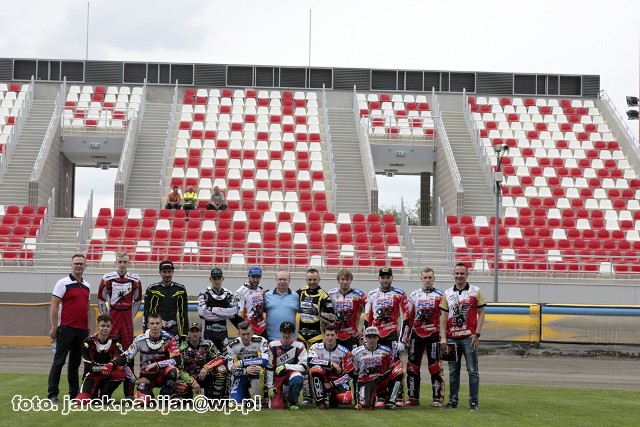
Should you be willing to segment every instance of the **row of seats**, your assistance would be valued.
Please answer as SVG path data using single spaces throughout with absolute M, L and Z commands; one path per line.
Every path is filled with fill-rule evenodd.
M 268 111 L 265 108 L 262 112 L 258 110 L 254 111 L 245 110 L 217 112 L 219 111 L 195 112 L 183 112 L 180 117 L 181 128 L 191 129 L 192 122 L 194 126 L 206 123 L 205 129 L 212 127 L 212 130 L 216 130 L 217 123 L 241 123 L 257 125 L 300 124 L 319 125 L 318 114 L 308 114 L 314 112 L 302 108 L 298 108 L 288 114 L 283 114 L 283 112 L 275 108 Z
M 283 106 L 297 106 L 306 107 L 308 102 L 317 105 L 317 95 L 312 92 L 299 92 L 284 91 L 281 93 L 278 91 L 257 91 L 253 89 L 240 90 L 222 89 L 200 89 L 186 88 L 183 98 L 183 104 L 191 105 L 195 104 L 202 105 L 212 103 L 215 105 L 236 105 L 241 106 L 247 104 L 264 106 L 278 103 Z
M 575 198 L 571 199 L 563 197 L 558 198 L 549 196 L 545 197 L 531 196 L 519 196 L 515 197 L 507 196 L 502 198 L 502 207 L 507 208 L 513 207 L 518 208 L 528 207 L 531 208 L 543 208 L 547 209 L 556 208 L 563 210 L 581 211 L 598 210 L 607 212 L 605 216 L 613 219 L 631 219 L 633 215 L 632 211 L 636 211 L 640 210 L 640 202 L 635 199 L 623 200 L 625 199 L 597 199 L 591 198 L 587 199 Z M 535 187 L 527 187 L 527 190 L 531 189 L 535 189 Z
M 610 275 L 633 276 L 640 274 L 640 264 L 636 263 L 629 263 L 623 259 L 616 262 L 605 261 L 601 261 L 597 259 L 588 259 L 575 257 L 575 259 L 565 260 L 532 259 L 522 258 L 518 260 L 498 262 L 498 268 L 501 270 L 509 270 L 523 273 L 570 274 L 596 274 L 610 276 Z M 468 266 L 469 270 L 484 271 L 493 271 L 494 267 L 494 263 L 481 258 L 462 257 L 460 262 Z
M 514 115 L 528 115 L 532 117 L 532 120 L 522 120 L 525 121 L 541 121 L 535 118 L 541 116 L 572 117 L 572 121 L 581 123 L 583 119 L 590 120 L 586 122 L 591 124 L 594 119 L 599 123 L 602 118 L 597 107 L 582 107 L 578 108 L 570 107 L 544 107 L 531 106 L 527 107 L 523 106 L 508 106 L 502 107 L 498 105 L 488 106 L 490 105 L 471 104 L 470 109 L 474 116 L 477 114 L 486 115 L 494 115 L 503 118 L 500 120 L 505 120 L 504 117 Z
M 184 120 L 191 115 L 193 121 L 204 122 L 218 121 L 227 122 L 233 122 L 235 117 L 239 116 L 247 118 L 250 123 L 282 123 L 285 117 L 297 117 L 305 115 L 310 118 L 319 116 L 319 108 L 310 100 L 307 106 L 302 106 L 298 107 L 294 106 L 266 105 L 261 106 L 247 105 L 226 105 L 210 104 L 206 105 L 200 104 L 196 105 L 182 104 L 180 119 Z
M 498 105 L 505 106 L 509 105 L 518 106 L 524 106 L 528 107 L 532 106 L 545 107 L 547 106 L 552 107 L 570 107 L 579 108 L 583 107 L 590 108 L 595 106 L 593 100 L 569 99 L 562 99 L 552 98 L 548 99 L 542 98 L 527 98 L 523 99 L 518 97 L 511 98 L 507 97 L 497 98 L 499 97 L 477 97 L 469 96 L 467 101 L 471 104 L 476 104 L 481 105 L 485 104 L 490 105 Z
M 162 259 L 168 259 L 176 264 L 205 266 L 216 265 L 223 265 L 237 266 L 241 268 L 247 265 L 254 265 L 288 267 L 319 267 L 373 269 L 388 266 L 401 269 L 404 265 L 399 246 L 392 247 L 387 251 L 362 251 L 354 250 L 349 244 L 339 248 L 329 248 L 325 250 L 311 250 L 303 245 L 295 245 L 285 248 L 276 248 L 274 244 L 265 243 L 258 247 L 249 249 L 235 248 L 218 248 L 207 245 L 190 245 L 183 247 L 152 247 L 149 242 L 141 241 L 135 248 L 128 246 L 121 246 L 114 250 L 100 252 L 98 248 L 90 246 L 87 257 L 89 261 L 98 261 L 105 265 L 112 265 L 115 261 L 116 250 L 125 250 L 133 253 L 133 261 L 138 264 L 155 264 Z
M 244 221 L 248 220 L 270 222 L 299 222 L 318 223 L 359 224 L 363 223 L 374 224 L 382 222 L 384 225 L 395 224 L 395 217 L 391 214 L 378 215 L 380 214 L 344 213 L 336 214 L 332 212 L 321 214 L 317 212 L 312 212 L 308 214 L 300 213 L 291 214 L 270 212 L 260 213 L 253 212 L 209 211 L 204 212 L 162 209 L 158 210 L 150 208 L 144 210 L 137 208 L 115 208 L 113 212 L 110 208 L 100 208 L 97 219 L 116 219 L 120 220 L 129 219 L 199 219 Z
M 285 141 L 273 139 L 270 141 L 250 139 L 235 139 L 231 140 L 218 138 L 201 140 L 203 139 L 178 138 L 176 142 L 176 149 L 180 148 L 189 149 L 193 148 L 201 150 L 205 149 L 226 150 L 215 153 L 214 158 L 223 158 L 229 155 L 229 150 L 246 150 L 242 157 L 250 155 L 249 151 L 255 151 L 256 158 L 260 154 L 259 151 L 283 151 L 306 152 L 322 152 L 320 142 L 307 142 L 301 141 L 297 143 L 293 142 L 293 135 L 290 140 Z
M 537 237 L 527 238 L 521 238 L 509 239 L 505 237 L 499 239 L 499 250 L 509 250 L 525 248 L 528 249 L 541 249 L 546 251 L 557 250 L 580 250 L 584 249 L 598 251 L 603 251 L 603 256 L 610 256 L 611 251 L 637 251 L 640 247 L 640 241 L 634 241 L 630 242 L 625 240 L 620 241 L 613 239 L 602 240 L 600 239 L 587 239 L 581 238 L 556 240 L 551 238 L 546 238 L 542 239 Z M 454 248 L 481 248 L 487 252 L 491 252 L 495 249 L 494 237 L 471 237 L 465 238 L 456 235 L 453 239 Z
M 305 143 L 321 142 L 321 136 L 319 132 L 310 133 L 306 132 L 253 132 L 255 131 L 244 132 L 239 130 L 235 131 L 220 131 L 199 129 L 189 130 L 182 129 L 178 131 L 177 139 L 223 140 L 227 141 L 232 140 L 272 141 L 285 142 L 307 142 Z
M 531 238 L 535 237 L 543 239 L 550 238 L 556 240 L 577 238 L 590 239 L 607 239 L 611 238 L 621 240 L 635 241 L 638 240 L 637 236 L 640 229 L 640 223 L 636 223 L 634 228 L 634 223 L 630 220 L 624 229 L 610 230 L 600 227 L 575 227 L 567 228 L 561 227 L 561 223 L 556 227 L 547 226 L 546 222 L 543 219 L 537 227 L 530 220 L 529 225 L 519 224 L 511 226 L 499 226 L 498 231 L 500 237 L 506 237 L 510 239 L 521 238 Z M 483 226 L 477 227 L 472 225 L 468 226 L 451 225 L 448 230 L 452 236 L 473 237 L 495 237 L 495 227 Z M 628 232 L 625 237 L 625 231 Z
M 208 188 L 216 185 L 222 188 L 237 189 L 246 188 L 244 189 L 281 190 L 292 186 L 287 181 L 297 180 L 297 190 L 306 191 L 324 191 L 324 172 L 320 170 L 286 170 L 274 169 L 269 171 L 266 165 L 261 167 L 259 163 L 257 170 L 248 169 L 241 171 L 236 168 L 232 169 L 207 167 L 196 167 L 186 168 L 174 167 L 171 177 L 171 186 Z M 214 180 L 210 186 L 207 180 Z
M 512 147 L 522 147 L 526 148 L 526 143 L 522 140 L 527 139 L 531 141 L 539 140 L 550 145 L 554 144 L 554 141 L 567 141 L 568 143 L 577 142 L 584 143 L 583 150 L 587 148 L 589 142 L 593 144 L 599 141 L 613 139 L 613 135 L 610 133 L 601 134 L 597 132 L 567 132 L 555 131 L 551 132 L 547 131 L 528 131 L 518 130 L 514 131 L 510 130 L 492 130 L 480 129 L 481 137 L 490 139 L 493 144 L 488 144 L 489 148 L 493 145 L 500 139 L 504 140 L 506 144 Z
M 586 132 L 597 132 L 606 133 L 611 131 L 602 117 L 598 115 L 586 115 L 578 117 L 577 115 L 554 114 L 540 115 L 542 114 L 514 113 L 473 113 L 473 119 L 477 123 L 479 128 L 505 130 L 522 130 L 526 131 L 535 130 L 539 131 Z M 597 108 L 593 108 L 593 113 L 598 113 Z

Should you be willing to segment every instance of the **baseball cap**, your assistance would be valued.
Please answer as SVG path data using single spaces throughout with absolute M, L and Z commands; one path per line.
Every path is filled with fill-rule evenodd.
M 219 268 L 213 268 L 211 271 L 210 275 L 212 278 L 215 277 L 223 277 L 223 271 Z
M 159 266 L 159 270 L 167 269 L 169 268 L 173 270 L 175 269 L 173 262 L 169 260 L 164 260 L 160 262 Z
M 392 269 L 388 267 L 384 267 L 379 270 L 379 276 L 393 276 Z
M 262 272 L 261 268 L 257 267 L 251 267 L 248 271 L 248 276 L 262 276 Z
M 375 335 L 380 336 L 378 328 L 374 326 L 370 326 L 365 329 L 364 334 L 365 336 L 370 335 Z
M 189 330 L 195 329 L 202 330 L 201 325 L 199 322 L 192 322 L 190 325 Z
M 282 322 L 279 329 L 282 332 L 295 332 L 295 326 L 292 322 L 284 321 L 286 322 Z

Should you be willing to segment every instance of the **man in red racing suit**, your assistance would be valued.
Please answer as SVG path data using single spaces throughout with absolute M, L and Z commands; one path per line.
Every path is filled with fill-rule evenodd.
M 119 366 L 115 367 L 113 361 L 122 354 L 122 347 L 115 337 L 110 337 L 110 332 L 112 328 L 112 319 L 106 314 L 102 314 L 97 318 L 98 332 L 85 339 L 83 346 L 84 375 L 80 393 L 76 397 L 76 402 L 81 404 L 105 396 L 110 397 L 125 378 L 125 368 Z
M 101 313 L 108 314 L 112 319 L 112 335 L 117 338 L 124 349 L 129 348 L 133 341 L 133 319 L 138 311 L 142 297 L 142 285 L 138 275 L 128 272 L 129 258 L 125 252 L 117 252 L 116 257 L 116 271 L 105 274 L 100 281 L 98 293 L 98 306 Z M 129 382 L 124 382 L 125 397 L 133 397 L 133 385 Z M 133 363 L 128 367 L 133 370 Z
M 356 409 L 361 410 L 369 410 L 374 407 L 376 395 L 384 395 L 384 408 L 393 410 L 402 384 L 404 371 L 399 360 L 394 361 L 394 356 L 391 348 L 378 344 L 379 332 L 376 327 L 369 327 L 364 330 L 365 344 L 353 350 L 354 374 L 357 378 L 356 389 L 357 400 Z

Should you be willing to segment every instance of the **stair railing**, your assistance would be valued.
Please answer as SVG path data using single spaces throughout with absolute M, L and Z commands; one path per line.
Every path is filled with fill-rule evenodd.
M 325 134 L 328 156 L 328 160 L 329 174 L 331 178 L 331 184 L 332 194 L 331 198 L 332 202 L 332 207 L 333 211 L 336 211 L 337 192 L 336 182 L 335 169 L 333 154 L 333 148 L 332 144 L 331 133 L 328 116 L 327 100 L 325 86 L 323 83 L 322 94 L 322 107 L 324 119 L 325 127 Z
M 376 176 L 369 137 L 369 119 L 360 119 L 360 114 L 358 106 L 356 87 L 354 84 L 353 95 L 353 105 L 355 124 L 358 140 L 360 152 L 363 160 L 363 165 L 365 181 L 365 187 L 367 191 L 368 204 L 371 213 L 377 213 L 378 209 L 378 202 L 377 197 L 378 193 Z

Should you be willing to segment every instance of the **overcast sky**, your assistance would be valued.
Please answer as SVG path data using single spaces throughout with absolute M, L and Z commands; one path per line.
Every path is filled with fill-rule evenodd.
M 187 62 L 300 66 L 309 64 L 309 12 L 311 8 L 311 65 L 374 68 L 579 74 L 599 74 L 602 86 L 613 99 L 622 115 L 626 110 L 625 95 L 638 95 L 640 75 L 640 0 L 580 1 L 423 1 L 355 1 L 341 0 L 239 1 L 95 0 L 90 2 L 88 58 L 92 60 Z M 63 0 L 49 1 L 22 0 L 5 6 L 3 23 L 0 27 L 0 57 L 56 59 L 85 59 L 88 1 Z M 381 200 L 399 206 L 398 194 L 381 180 Z M 410 204 L 418 196 L 417 180 L 403 193 Z M 106 179 L 95 180 L 95 193 L 106 192 L 97 185 Z M 630 122 L 635 135 L 638 131 L 637 122 Z M 405 182 L 392 181 L 396 188 Z

